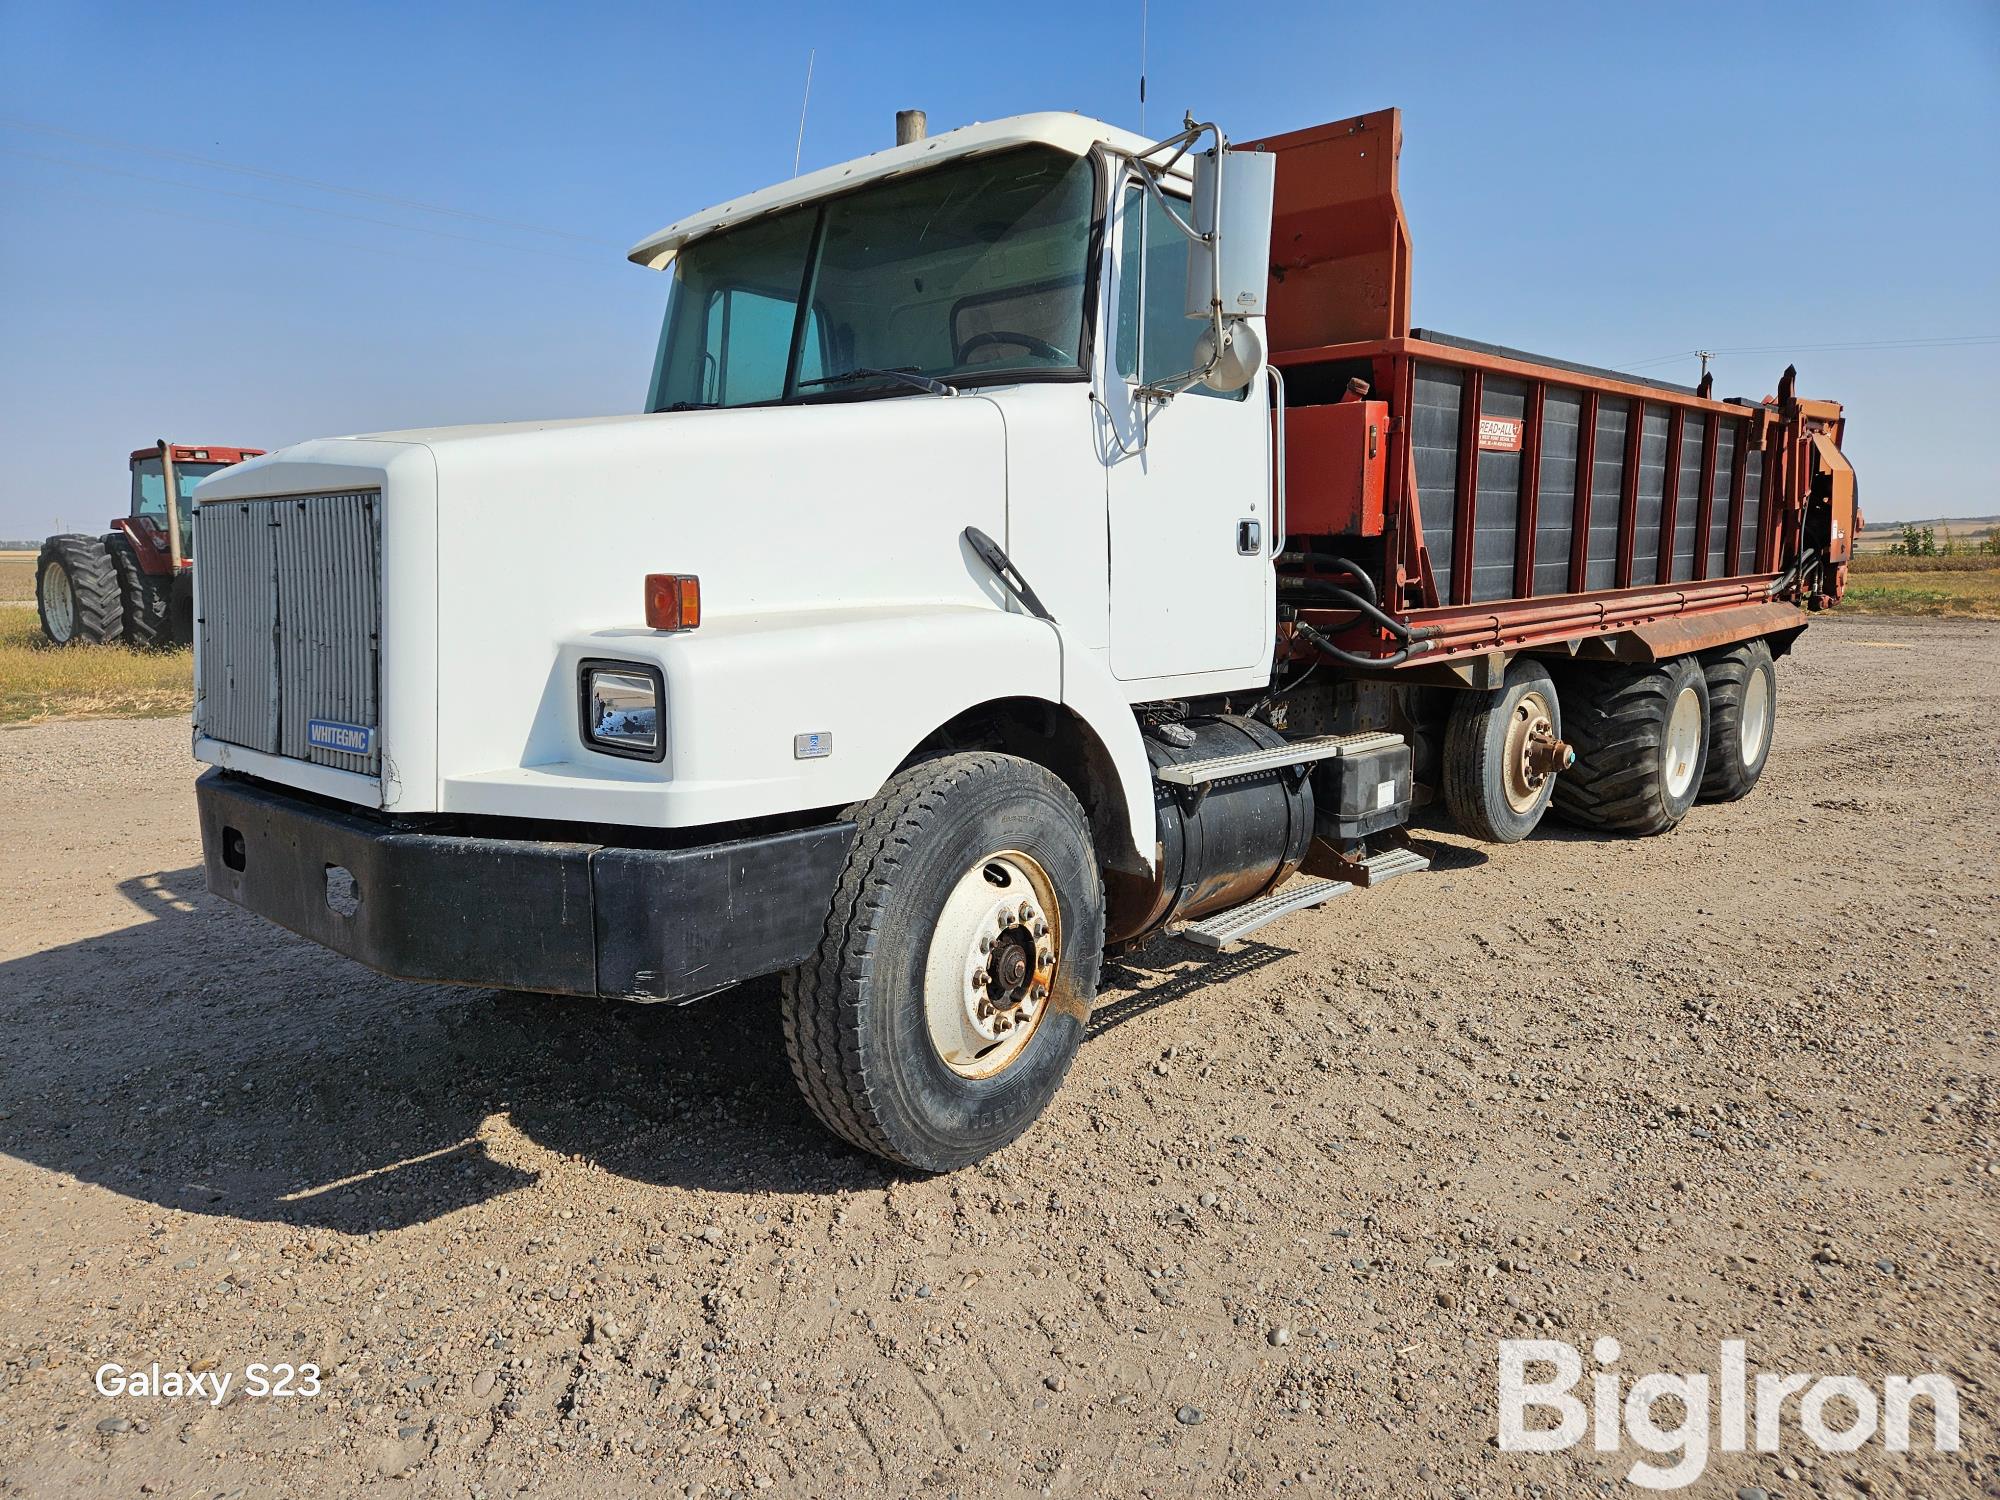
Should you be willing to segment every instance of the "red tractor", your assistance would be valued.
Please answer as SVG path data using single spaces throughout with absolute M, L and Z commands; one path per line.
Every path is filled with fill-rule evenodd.
M 192 641 L 193 487 L 223 467 L 263 454 L 264 450 L 175 444 L 164 441 L 130 454 L 131 487 L 129 513 L 113 521 L 108 535 L 61 534 L 50 538 L 42 545 L 37 572 L 37 600 L 43 631 L 54 645 L 124 642 L 141 648 L 185 644 Z

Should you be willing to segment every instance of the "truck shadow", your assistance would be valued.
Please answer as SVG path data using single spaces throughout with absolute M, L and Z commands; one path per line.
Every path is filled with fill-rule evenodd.
M 713 1191 L 824 1193 L 884 1185 L 894 1173 L 828 1137 L 799 1100 L 784 1057 L 775 982 L 753 983 L 685 1009 L 409 984 L 387 979 L 267 924 L 207 892 L 202 871 L 192 867 L 124 881 L 119 891 L 144 914 L 137 924 L 0 963 L 0 1150 L 26 1162 L 171 1209 L 363 1233 L 426 1221 L 530 1187 L 557 1158 L 583 1157 L 631 1180 Z
M 422 1223 L 530 1188 L 558 1160 L 584 1159 L 629 1180 L 700 1191 L 823 1194 L 884 1186 L 899 1174 L 831 1138 L 799 1100 L 784 1054 L 775 980 L 753 982 L 683 1009 L 391 981 L 251 916 L 207 891 L 202 870 L 189 868 L 126 880 L 118 890 L 142 915 L 129 927 L 0 962 L 0 1150 L 27 1163 L 172 1210 L 362 1233 Z M 1253 941 L 1220 955 L 1166 937 L 1106 965 L 1087 1043 L 1209 985 L 1253 973 L 1291 955 L 1289 949 Z

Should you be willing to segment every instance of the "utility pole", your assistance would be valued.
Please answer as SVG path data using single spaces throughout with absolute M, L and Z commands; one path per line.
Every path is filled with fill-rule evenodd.
M 1701 362 L 1701 378 L 1705 380 L 1709 372 L 1709 363 L 1713 355 L 1711 351 L 1697 349 L 1696 353 Z

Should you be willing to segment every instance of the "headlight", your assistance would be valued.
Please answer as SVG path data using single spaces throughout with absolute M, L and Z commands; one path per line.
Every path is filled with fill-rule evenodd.
M 624 662 L 584 661 L 580 669 L 580 712 L 582 737 L 589 747 L 600 752 L 659 762 L 665 758 L 663 676 L 656 666 Z

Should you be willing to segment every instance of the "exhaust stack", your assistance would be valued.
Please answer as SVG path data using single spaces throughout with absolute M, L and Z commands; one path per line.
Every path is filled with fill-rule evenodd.
M 927 119 L 925 110 L 899 110 L 896 114 L 896 145 L 901 146 L 925 139 L 927 134 Z

